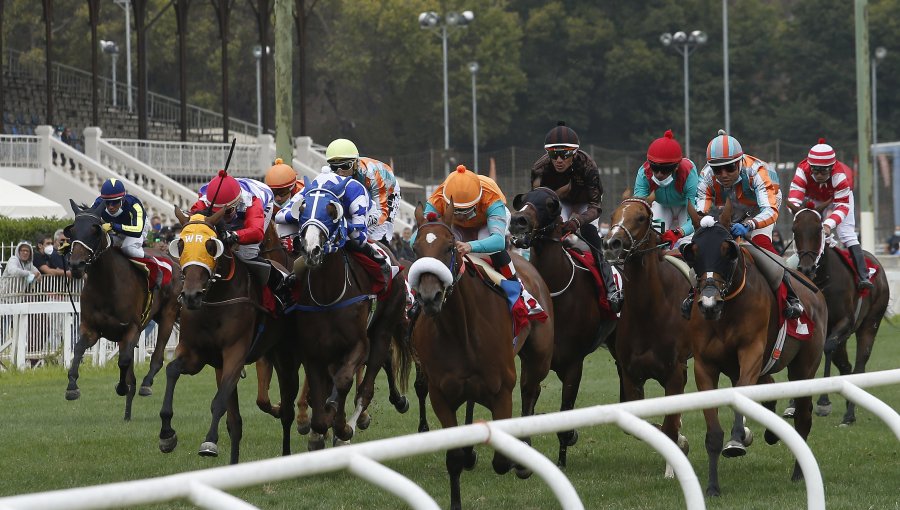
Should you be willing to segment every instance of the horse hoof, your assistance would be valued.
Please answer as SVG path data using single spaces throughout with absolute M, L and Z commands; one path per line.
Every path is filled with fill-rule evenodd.
M 308 451 L 314 451 L 321 450 L 325 448 L 325 439 L 324 435 L 314 432 L 310 432 L 308 442 Z
M 743 441 L 742 443 L 744 447 L 749 447 L 751 446 L 753 442 L 754 436 L 751 429 L 745 426 L 744 428 L 744 432 L 745 436 Z
M 839 426 L 844 427 L 852 425 L 856 422 L 856 420 L 855 416 L 850 416 L 852 417 L 844 417 L 842 421 Z
M 371 422 L 371 417 L 368 412 L 363 412 L 360 416 L 357 421 L 357 425 L 360 430 L 366 430 L 370 426 Z
M 160 438 L 159 443 L 159 447 L 161 452 L 166 453 L 170 453 L 175 450 L 178 441 L 176 436 L 178 435 L 174 434 L 169 438 Z
M 394 403 L 394 407 L 399 413 L 404 414 L 408 411 L 410 406 L 409 401 L 405 396 L 401 396 L 397 403 Z
M 470 471 L 474 469 L 477 463 L 477 452 L 473 449 L 470 456 L 467 456 L 464 460 L 464 466 L 463 466 L 465 470 Z
M 679 433 L 677 443 L 678 446 L 684 454 L 686 456 L 689 454 L 690 448 L 688 440 L 685 436 Z M 749 429 L 745 429 L 745 431 L 749 431 Z M 749 447 L 749 443 L 745 445 Z
M 567 448 L 568 447 L 574 446 L 577 442 L 579 438 L 579 436 L 577 430 L 573 430 L 573 433 L 569 440 L 567 444 Z
M 825 405 L 821 404 L 818 404 L 815 411 L 817 416 L 824 417 L 829 416 L 832 411 L 832 405 L 830 404 Z
M 297 427 L 298 433 L 301 435 L 306 435 L 310 433 L 311 429 L 311 423 L 310 421 L 307 421 L 303 422 L 298 422 Z
M 427 432 L 430 430 L 428 425 L 427 424 L 423 424 L 418 427 L 418 432 L 421 433 Z
M 65 396 L 66 400 L 73 401 L 71 400 L 76 400 L 80 398 L 80 389 L 75 389 L 73 390 L 67 390 Z
M 138 392 L 140 396 L 151 396 L 153 392 L 151 387 L 149 386 L 141 386 Z
M 212 442 L 207 442 L 202 443 L 198 452 L 200 456 L 207 457 L 218 457 L 218 448 L 216 444 Z
M 769 430 L 765 430 L 764 437 L 767 444 L 772 445 L 776 444 L 779 440 L 778 436 Z
M 115 387 L 116 394 L 120 396 L 124 396 L 128 394 L 128 385 L 124 384 L 117 384 Z
M 706 495 L 709 497 L 719 497 L 720 495 L 720 489 L 717 487 L 708 487 L 706 490 Z
M 517 465 L 515 468 L 516 476 L 520 479 L 524 480 L 530 478 L 533 474 L 531 470 L 527 468 Z
M 795 408 L 793 407 L 790 407 L 786 408 L 782 416 L 786 419 L 793 419 L 795 414 Z
M 746 454 L 746 448 L 741 442 L 734 440 L 729 440 L 725 445 L 722 451 L 722 455 L 727 458 L 731 458 L 738 457 L 742 456 Z

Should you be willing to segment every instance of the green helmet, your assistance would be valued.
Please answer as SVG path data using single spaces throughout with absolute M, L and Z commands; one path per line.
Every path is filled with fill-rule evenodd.
M 340 138 L 331 142 L 327 148 L 325 153 L 326 161 L 353 159 L 359 158 L 359 152 L 355 144 L 351 140 Z

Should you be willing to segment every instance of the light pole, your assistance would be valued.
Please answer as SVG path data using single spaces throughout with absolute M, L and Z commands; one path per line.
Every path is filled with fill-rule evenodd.
M 476 84 L 476 76 L 479 70 L 479 64 L 474 61 L 467 64 L 472 76 L 472 119 L 473 141 L 473 151 L 474 169 L 475 173 L 478 173 L 478 145 L 477 122 L 477 107 Z
M 723 10 L 723 62 L 724 94 L 724 107 L 725 129 L 727 133 L 731 133 L 730 126 L 730 103 L 729 80 L 729 54 L 728 31 L 728 0 L 722 0 Z
M 114 41 L 100 40 L 100 46 L 102 51 L 111 56 L 112 102 L 113 107 L 117 107 L 117 85 L 116 72 L 119 49 L 117 45 Z
M 887 48 L 880 46 L 875 48 L 874 55 L 871 60 L 871 92 L 872 114 L 872 140 L 873 148 L 878 143 L 877 132 L 877 64 L 887 56 Z M 879 212 L 879 166 L 873 149 L 873 210 L 875 211 L 874 222 L 874 229 L 877 234 L 879 225 L 878 210 Z
M 421 12 L 418 18 L 420 29 L 440 30 L 439 34 L 442 40 L 443 62 L 443 90 L 444 112 L 444 150 L 445 172 L 449 174 L 449 150 L 450 146 L 449 129 L 448 71 L 447 45 L 448 28 L 466 28 L 474 19 L 474 13 L 468 10 L 461 13 L 453 12 L 447 12 L 443 17 L 434 11 Z
M 257 120 L 258 134 L 262 134 L 262 108 L 261 85 L 261 62 L 263 54 L 261 45 L 258 44 L 253 46 L 253 55 L 256 60 L 256 87 L 257 109 Z M 271 48 L 266 45 L 266 56 L 271 55 Z
M 695 30 L 689 35 L 682 31 L 675 32 L 675 34 L 665 33 L 660 36 L 660 42 L 666 47 L 670 47 L 683 56 L 685 127 L 685 153 L 686 157 L 690 157 L 690 127 L 689 104 L 689 57 L 690 53 L 700 46 L 707 42 L 707 33 L 697 30 Z
M 131 24 L 130 20 L 131 0 L 114 0 L 115 3 L 124 9 L 125 13 L 126 43 L 126 56 L 127 78 L 127 104 L 129 113 L 131 113 L 133 109 L 132 104 L 132 87 L 131 44 Z

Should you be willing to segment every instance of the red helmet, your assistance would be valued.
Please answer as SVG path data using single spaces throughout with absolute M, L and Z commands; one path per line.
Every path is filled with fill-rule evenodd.
M 647 156 L 648 162 L 659 164 L 665 164 L 680 163 L 683 157 L 682 149 L 680 145 L 674 138 L 672 130 L 667 130 L 664 134 L 664 136 L 653 141 L 648 148 Z
M 240 185 L 236 179 L 227 174 L 224 170 L 220 170 L 217 176 L 212 179 L 208 184 L 206 188 L 206 194 L 207 198 L 212 204 L 212 211 L 216 212 L 221 209 L 229 207 L 236 204 L 240 198 L 241 193 L 241 189 Z

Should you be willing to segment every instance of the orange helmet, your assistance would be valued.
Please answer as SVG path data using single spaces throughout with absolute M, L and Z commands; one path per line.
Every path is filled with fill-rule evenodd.
M 274 160 L 274 165 L 266 172 L 265 179 L 265 184 L 272 189 L 278 189 L 291 187 L 295 185 L 297 181 L 297 173 L 292 167 L 284 163 L 280 157 Z
M 455 208 L 467 208 L 476 205 L 480 200 L 482 196 L 482 189 L 480 180 L 477 174 L 471 171 L 466 169 L 464 165 L 459 165 L 456 169 L 445 181 L 443 191 L 443 198 L 448 205 L 452 198 Z

